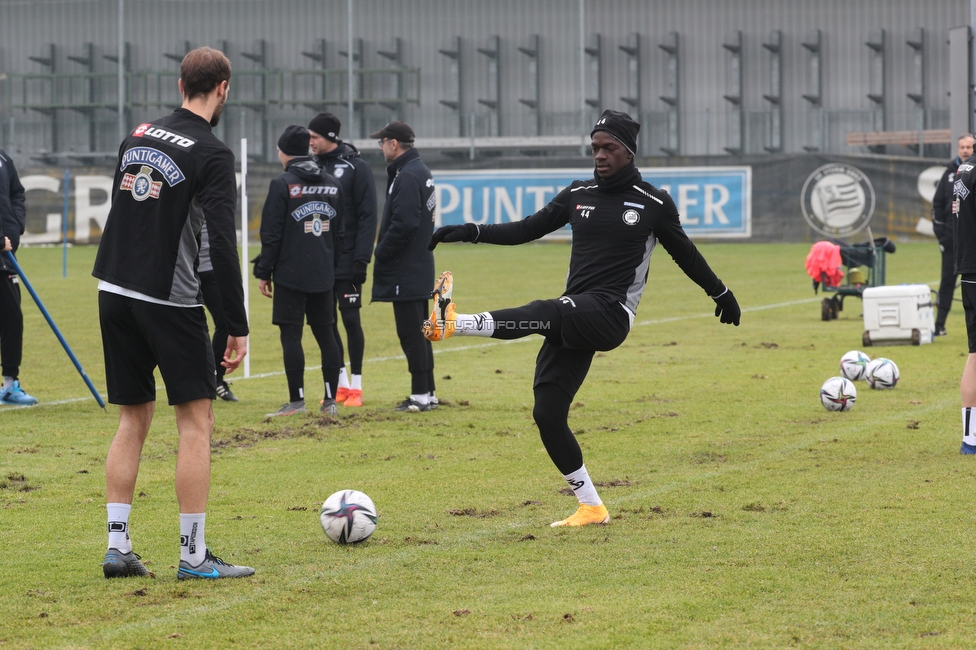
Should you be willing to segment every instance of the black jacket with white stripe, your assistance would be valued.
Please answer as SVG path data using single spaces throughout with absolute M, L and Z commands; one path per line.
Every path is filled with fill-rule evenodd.
M 572 230 L 572 248 L 565 294 L 595 294 L 622 305 L 635 314 L 647 280 L 650 256 L 658 241 L 683 271 L 710 296 L 718 296 L 725 288 L 681 226 L 677 209 L 669 194 L 643 181 L 637 168 L 631 165 L 610 179 L 595 178 L 585 181 L 575 181 L 563 190 L 544 208 L 521 221 L 480 226 L 477 242 L 511 245 L 536 240 L 569 224 Z

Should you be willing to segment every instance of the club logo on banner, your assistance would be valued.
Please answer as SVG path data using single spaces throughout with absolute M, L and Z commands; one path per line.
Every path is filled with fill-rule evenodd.
M 829 237 L 842 237 L 857 233 L 868 225 L 874 213 L 876 199 L 873 187 L 866 175 L 854 166 L 843 163 L 832 163 L 816 169 L 807 179 L 801 192 L 801 207 L 804 218 L 815 231 Z

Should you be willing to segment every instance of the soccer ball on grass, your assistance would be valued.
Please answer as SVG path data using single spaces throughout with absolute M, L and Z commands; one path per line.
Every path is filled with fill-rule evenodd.
M 844 377 L 832 377 L 823 383 L 820 393 L 820 398 L 822 403 L 825 408 L 831 411 L 849 411 L 853 406 L 856 400 L 857 392 L 853 383 L 848 379 Z
M 871 360 L 869 356 L 860 351 L 855 350 L 845 353 L 840 360 L 840 369 L 842 376 L 852 381 L 857 381 L 865 378 L 867 365 Z
M 341 490 L 331 495 L 323 504 L 320 514 L 321 524 L 325 533 L 332 541 L 342 544 L 351 544 L 364 541 L 370 537 L 375 530 L 378 517 L 375 505 L 369 497 L 362 492 L 354 490 Z
M 896 364 L 890 359 L 879 357 L 869 363 L 866 370 L 866 379 L 871 388 L 881 390 L 894 388 L 898 382 L 900 377 L 900 373 Z

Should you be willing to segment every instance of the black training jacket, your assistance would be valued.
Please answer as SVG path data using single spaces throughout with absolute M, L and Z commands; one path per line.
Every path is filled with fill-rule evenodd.
M 933 230 L 940 243 L 952 242 L 952 229 L 950 219 L 952 215 L 953 187 L 955 179 L 955 173 L 962 161 L 958 157 L 948 162 L 936 189 L 932 202 L 932 212 Z
M 99 246 L 92 275 L 99 279 L 154 298 L 184 305 L 203 304 L 196 264 L 200 243 L 200 230 L 205 220 L 208 229 L 211 261 L 218 283 L 230 336 L 246 336 L 248 331 L 237 247 L 235 217 L 237 192 L 234 155 L 213 133 L 208 121 L 186 109 L 180 108 L 167 116 L 138 126 L 121 144 L 112 193 L 112 203 Z
M 333 151 L 315 158 L 320 167 L 339 182 L 343 195 L 343 208 L 344 244 L 336 266 L 336 279 L 347 280 L 352 278 L 353 262 L 359 262 L 367 265 L 371 261 L 376 234 L 377 220 L 377 201 L 375 184 L 373 174 L 369 164 L 364 161 L 359 151 L 353 145 L 340 141 Z
M 512 245 L 535 240 L 568 224 L 572 227 L 572 246 L 565 295 L 594 294 L 622 305 L 635 314 L 647 280 L 650 257 L 657 242 L 661 244 L 683 271 L 710 296 L 718 296 L 725 288 L 680 225 L 678 212 L 669 194 L 643 181 L 638 171 L 632 166 L 610 179 L 575 181 L 538 212 L 520 221 L 480 226 L 477 242 Z
M 434 278 L 434 257 L 428 246 L 433 230 L 435 200 L 433 179 L 427 166 L 422 162 L 416 149 L 408 149 L 388 166 L 387 196 L 374 255 L 375 259 L 371 300 L 382 302 L 429 300 Z
M 260 232 L 262 246 L 260 256 L 254 268 L 254 274 L 257 278 L 271 281 L 286 288 L 307 293 L 318 293 L 332 290 L 334 285 L 335 250 L 341 250 L 343 234 L 341 214 L 342 206 L 342 192 L 338 183 L 333 177 L 321 173 L 317 164 L 310 157 L 300 157 L 289 160 L 284 173 L 271 181 L 266 201 L 263 208 Z
M 14 252 L 18 249 L 20 237 L 25 231 L 26 223 L 25 196 L 25 190 L 21 183 L 12 159 L 0 148 L 0 250 L 4 236 L 9 238 Z M 5 256 L 0 253 L 0 269 L 8 270 Z
M 976 155 L 968 159 L 957 168 L 953 188 L 954 199 L 952 206 L 955 271 L 956 275 L 967 274 L 976 274 L 976 192 Z

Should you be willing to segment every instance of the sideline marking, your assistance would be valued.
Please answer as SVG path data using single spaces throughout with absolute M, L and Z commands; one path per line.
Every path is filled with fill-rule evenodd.
M 503 345 L 535 341 L 534 337 L 529 336 L 523 338 L 511 340 L 498 340 L 477 344 L 434 350 L 434 354 L 439 354 L 481 349 Z M 821 297 L 810 298 L 745 308 L 740 310 L 744 313 L 768 310 L 822 301 Z M 11 411 L 69 404 L 84 401 L 92 397 L 79 397 L 49 402 L 43 402 L 33 406 L 0 406 L 0 413 Z M 634 327 L 668 323 L 685 320 L 714 317 L 714 312 L 708 313 L 664 318 L 635 322 Z M 253 374 L 247 378 L 241 377 L 232 379 L 236 382 L 284 375 L 284 370 Z M 363 360 L 363 363 L 376 363 L 406 359 L 405 355 L 400 354 Z M 319 365 L 306 367 L 306 371 L 322 369 Z M 157 387 L 157 392 L 165 392 L 165 386 Z M 928 285 L 936 284 L 940 281 L 930 281 Z M 107 394 L 102 394 L 103 398 L 107 398 Z

